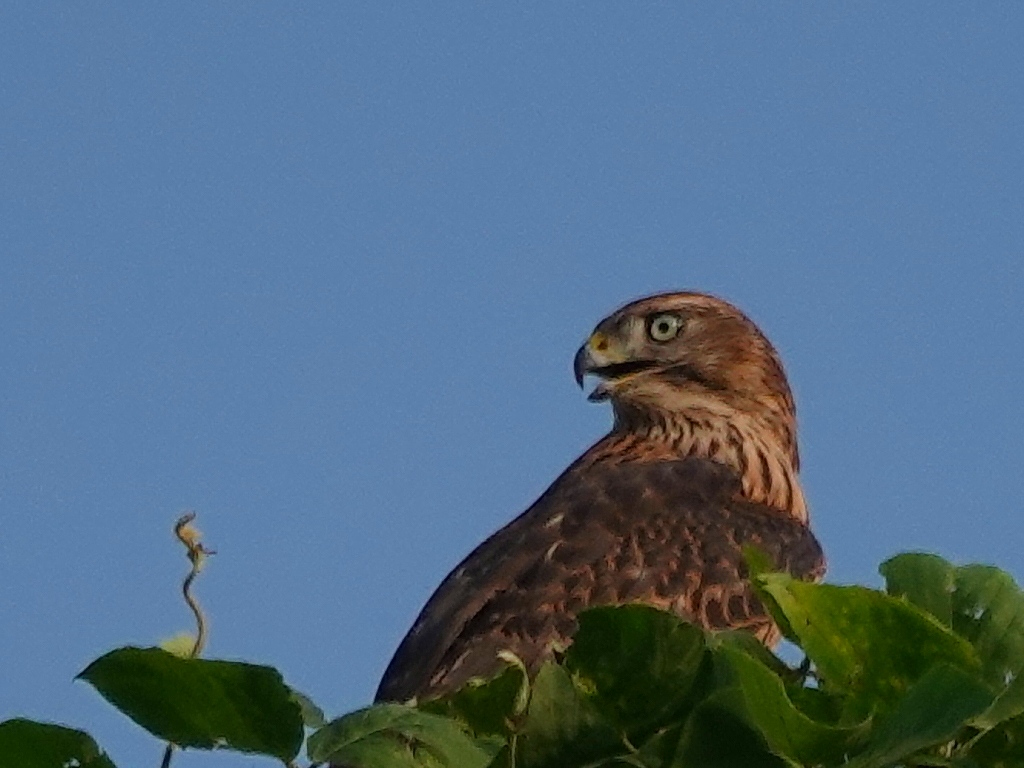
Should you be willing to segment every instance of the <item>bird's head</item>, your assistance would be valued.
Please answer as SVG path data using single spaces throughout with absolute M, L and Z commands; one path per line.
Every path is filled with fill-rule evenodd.
M 574 374 L 582 387 L 585 375 L 594 375 L 602 379 L 590 396 L 591 401 L 611 400 L 617 415 L 652 412 L 659 414 L 705 410 L 713 412 L 734 411 L 775 416 L 772 420 L 792 421 L 796 415 L 792 395 L 776 350 L 754 323 L 734 306 L 716 297 L 692 292 L 658 294 L 629 303 L 600 322 L 575 357 Z

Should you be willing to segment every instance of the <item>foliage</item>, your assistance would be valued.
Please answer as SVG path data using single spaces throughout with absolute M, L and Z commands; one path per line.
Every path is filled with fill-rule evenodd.
M 307 760 L 368 768 L 413 767 L 518 768 L 579 767 L 698 768 L 947 766 L 953 768 L 1005 768 L 1024 765 L 1024 596 L 1008 574 L 987 566 L 956 567 L 934 555 L 905 553 L 881 565 L 887 590 L 803 583 L 783 574 L 760 572 L 752 556 L 753 583 L 787 638 L 805 654 L 804 662 L 793 668 L 743 633 L 706 633 L 668 613 L 640 605 L 595 608 L 582 613 L 573 645 L 530 675 L 519 660 L 508 655 L 505 668 L 492 680 L 475 680 L 454 694 L 415 705 L 385 704 L 370 706 L 326 723 L 321 712 L 269 667 L 177 656 L 162 649 L 121 648 L 95 661 L 79 675 L 131 719 L 157 737 L 182 747 L 258 753 L 294 766 L 305 738 Z M 112 768 L 112 764 L 87 734 L 61 726 L 18 719 L 0 723 L 0 766 Z

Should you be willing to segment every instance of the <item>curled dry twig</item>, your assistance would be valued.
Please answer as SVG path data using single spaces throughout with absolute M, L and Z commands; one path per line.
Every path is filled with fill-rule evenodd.
M 196 620 L 197 626 L 197 632 L 194 644 L 190 654 L 192 658 L 199 657 L 205 645 L 207 634 L 207 622 L 204 614 L 198 602 L 191 593 L 192 583 L 203 567 L 206 556 L 216 553 L 206 548 L 201 541 L 201 533 L 191 524 L 196 516 L 196 512 L 189 512 L 179 518 L 175 525 L 174 531 L 178 539 L 186 546 L 190 562 L 192 566 L 182 585 L 182 594 Z
M 184 599 L 195 617 L 197 630 L 190 657 L 195 658 L 200 655 L 205 645 L 208 631 L 207 620 L 197 600 L 191 593 L 192 584 L 205 563 L 205 557 L 216 553 L 206 548 L 201 541 L 201 533 L 191 524 L 196 516 L 196 512 L 188 512 L 179 518 L 174 527 L 175 535 L 187 549 L 187 555 L 191 564 L 191 568 L 182 585 L 182 592 Z M 174 743 L 167 743 L 160 768 L 169 768 L 174 749 Z

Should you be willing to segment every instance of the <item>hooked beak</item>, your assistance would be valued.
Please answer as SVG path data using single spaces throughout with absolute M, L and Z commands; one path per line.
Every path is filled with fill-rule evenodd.
M 581 390 L 584 386 L 584 378 L 591 370 L 593 366 L 593 362 L 589 352 L 588 344 L 585 344 L 579 348 L 574 358 L 573 365 L 574 378 Z
M 595 375 L 603 379 L 588 397 L 590 402 L 599 402 L 609 399 L 623 381 L 632 378 L 637 374 L 659 367 L 659 363 L 652 360 L 634 360 L 621 348 L 620 344 L 600 331 L 596 331 L 576 353 L 573 364 L 574 377 L 578 385 L 583 389 L 585 376 Z
M 585 376 L 590 374 L 599 376 L 604 379 L 612 378 L 613 371 L 618 357 L 613 351 L 609 338 L 604 333 L 594 332 L 586 343 L 581 346 L 574 357 L 573 370 L 575 379 L 580 388 L 584 387 Z M 591 402 L 598 402 L 606 400 L 611 396 L 610 382 L 600 382 L 587 398 Z

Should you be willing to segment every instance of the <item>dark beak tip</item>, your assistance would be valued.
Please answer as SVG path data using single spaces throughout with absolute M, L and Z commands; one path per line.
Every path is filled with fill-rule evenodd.
M 581 346 L 574 358 L 573 367 L 574 377 L 576 382 L 582 390 L 584 386 L 584 378 L 588 371 L 588 360 L 587 351 L 585 346 Z

